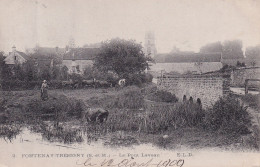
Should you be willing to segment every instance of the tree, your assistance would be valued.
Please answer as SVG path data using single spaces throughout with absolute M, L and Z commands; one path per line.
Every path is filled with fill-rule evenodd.
M 0 80 L 4 80 L 9 79 L 12 75 L 12 74 L 11 70 L 5 62 L 4 59 L 5 59 L 4 52 L 0 52 Z
M 146 57 L 143 52 L 141 44 L 137 44 L 135 41 L 131 40 L 126 40 L 117 38 L 109 41 L 103 42 L 101 45 L 100 53 L 97 55 L 94 61 L 94 67 L 104 72 L 113 72 L 117 74 L 120 78 L 124 78 L 129 76 L 131 74 L 139 74 L 145 70 L 148 66 L 148 61 L 153 60 L 149 57 Z
M 231 59 L 244 58 L 242 48 L 242 41 L 238 40 L 234 40 L 232 41 L 225 41 L 223 44 L 223 54 L 222 54 L 224 59 Z
M 62 66 L 64 67 L 61 67 L 61 79 L 64 80 L 68 80 L 68 74 L 69 76 L 68 72 L 68 68 L 66 66 Z
M 260 45 L 252 47 L 247 47 L 245 53 L 246 58 L 249 59 L 260 59 Z
M 201 47 L 200 50 L 201 53 L 207 53 L 218 52 L 222 53 L 222 46 L 220 42 L 216 42 L 207 44 L 206 45 Z

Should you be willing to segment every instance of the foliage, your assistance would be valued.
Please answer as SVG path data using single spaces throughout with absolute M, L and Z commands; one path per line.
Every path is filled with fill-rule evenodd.
M 26 108 L 26 112 L 31 114 L 31 116 L 35 116 L 43 114 L 55 114 L 50 116 L 50 117 L 55 119 L 56 120 L 61 121 L 67 118 L 70 118 L 67 116 L 75 116 L 79 117 L 80 116 L 82 111 L 85 110 L 85 106 L 83 102 L 79 100 L 69 98 L 63 95 L 55 96 L 50 95 L 49 99 L 47 101 L 43 101 L 39 99 L 34 99 L 30 102 L 29 103 Z
M 206 45 L 201 47 L 200 50 L 201 53 L 210 53 L 217 52 L 222 53 L 223 60 L 224 59 L 231 59 L 244 58 L 242 48 L 242 41 L 238 40 L 235 40 L 231 41 L 225 41 L 221 44 L 220 42 L 216 42 L 207 44 Z
M 225 64 L 220 70 L 220 72 L 225 72 L 233 70 L 237 67 L 234 66 Z
M 216 42 L 207 44 L 206 45 L 201 47 L 200 50 L 201 53 L 212 53 L 217 52 L 221 53 L 222 51 L 222 46 L 220 42 Z
M 153 76 L 151 74 L 147 73 L 141 73 L 137 74 L 130 74 L 126 77 L 127 85 L 135 85 L 140 86 L 144 83 L 148 83 L 152 82 Z
M 201 109 L 199 105 L 195 103 L 191 103 L 185 102 L 187 103 L 177 103 L 175 106 L 171 107 L 165 107 L 162 105 L 151 110 L 151 112 L 150 112 L 147 120 L 148 124 L 148 131 L 151 133 L 155 133 L 159 131 L 163 131 L 170 130 L 170 129 L 174 130 L 178 128 L 191 127 L 201 127 L 203 124 L 203 120 L 205 116 L 205 111 Z
M 29 81 L 13 80 L 3 80 L 1 83 L 2 89 L 5 90 L 17 90 L 34 89 L 40 89 L 42 82 L 43 81 Z M 62 87 L 62 81 L 58 80 L 50 80 L 52 81 L 48 81 L 48 86 L 52 89 L 61 89 Z
M 251 47 L 247 47 L 245 53 L 246 58 L 249 59 L 260 59 L 260 45 L 256 45 L 258 46 Z
M 105 108 L 113 109 L 114 108 L 118 108 L 123 109 L 121 108 L 135 109 L 139 109 L 144 107 L 144 97 L 141 91 L 138 87 L 132 86 L 130 87 L 128 87 L 127 90 L 126 90 L 119 94 L 115 96 L 107 96 L 103 98 L 93 98 L 89 100 L 88 101 L 88 105 L 96 107 L 100 107 L 101 106 Z
M 244 58 L 242 48 L 242 41 L 238 40 L 235 40 L 231 41 L 225 41 L 223 44 L 223 51 L 222 55 L 224 59 L 229 59 L 240 58 Z
M 147 67 L 148 69 L 148 65 L 147 61 L 151 59 L 145 56 L 142 50 L 142 46 L 141 44 L 137 44 L 135 41 L 131 40 L 125 40 L 117 38 L 102 43 L 100 53 L 96 57 L 94 63 L 94 67 L 102 71 L 106 72 L 111 71 L 117 74 L 121 78 L 125 78 L 130 74 L 135 74 L 143 72 Z
M 245 94 L 247 95 L 240 95 L 240 98 L 251 107 L 258 110 L 259 112 L 260 108 L 260 102 L 259 104 L 260 100 L 260 94 L 255 95 L 249 94 Z
M 236 66 L 239 67 L 246 67 L 245 63 L 243 61 L 242 63 L 239 61 L 238 60 Z
M 239 100 L 231 96 L 227 96 L 229 97 L 221 98 L 213 105 L 212 109 L 209 110 L 209 112 L 206 116 L 205 122 L 205 126 L 211 130 L 226 134 L 248 134 L 249 132 L 249 128 L 251 125 L 250 117 L 244 106 L 240 104 Z
M 200 127 L 203 122 L 203 119 L 205 115 L 205 111 L 200 109 L 197 105 L 198 104 L 179 103 L 177 106 L 169 108 L 161 106 L 159 109 L 152 110 L 145 113 L 143 111 L 124 108 L 121 109 L 117 108 L 113 108 L 113 112 L 110 113 L 108 121 L 103 124 L 101 129 L 107 129 L 112 132 L 117 131 L 137 131 L 146 133 L 157 134 L 162 133 L 168 130 L 173 131 L 178 128 L 191 127 Z
M 5 57 L 3 52 L 0 52 L 0 81 L 2 80 L 9 79 L 12 75 L 12 74 L 11 70 L 5 62 L 5 60 L 4 62 Z
M 177 97 L 173 94 L 171 94 L 171 93 L 164 90 L 157 90 L 157 91 L 149 95 L 148 94 L 148 99 L 153 101 L 160 102 L 165 102 L 174 103 L 178 101 Z

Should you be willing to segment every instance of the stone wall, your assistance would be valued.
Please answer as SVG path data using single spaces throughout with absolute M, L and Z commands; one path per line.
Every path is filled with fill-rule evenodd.
M 221 97 L 230 93 L 230 76 L 223 76 L 217 75 L 219 76 L 205 75 L 192 75 L 190 76 L 180 76 L 176 77 L 172 76 L 165 76 L 161 78 L 158 78 L 158 83 L 157 81 L 158 89 L 166 90 L 176 95 L 179 99 L 181 102 L 183 97 L 185 94 L 188 100 L 191 96 L 196 103 L 197 98 L 201 98 L 202 106 L 203 108 L 207 108 L 211 106 Z
M 249 68 L 244 68 L 236 69 L 231 72 L 231 85 L 235 87 L 244 87 L 245 83 L 245 80 L 248 79 L 260 79 L 260 67 L 253 67 Z

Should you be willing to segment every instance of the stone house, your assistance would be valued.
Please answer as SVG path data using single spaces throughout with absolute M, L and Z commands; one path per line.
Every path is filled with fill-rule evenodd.
M 159 74 L 163 71 L 164 73 L 168 73 L 175 72 L 181 74 L 185 74 L 189 73 L 196 74 L 200 74 L 220 70 L 223 66 L 222 61 L 221 63 L 222 58 L 221 53 L 183 53 L 179 52 L 181 53 L 171 53 L 163 55 L 165 57 L 164 62 L 157 63 L 153 64 L 150 68 L 150 72 Z
M 100 49 L 98 48 L 71 48 L 63 55 L 62 65 L 67 67 L 70 74 L 72 73 L 83 74 L 86 67 L 91 66 L 93 65 L 93 61 L 95 56 L 99 53 Z
M 12 52 L 9 52 L 9 53 L 5 59 L 4 60 L 6 64 L 11 65 L 22 64 L 28 61 L 29 60 L 29 56 L 23 52 L 17 51 L 15 46 L 12 47 Z

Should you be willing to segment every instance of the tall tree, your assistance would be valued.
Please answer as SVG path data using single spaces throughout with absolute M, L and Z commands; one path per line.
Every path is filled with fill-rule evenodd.
M 221 42 L 216 42 L 207 44 L 206 45 L 201 47 L 200 50 L 201 53 L 207 53 L 218 52 L 222 53 L 222 47 Z
M 119 75 L 119 77 L 126 77 L 130 74 L 137 74 L 143 72 L 147 67 L 148 69 L 148 61 L 152 59 L 151 58 L 145 56 L 142 50 L 142 46 L 141 44 L 137 44 L 135 41 L 131 40 L 126 40 L 117 38 L 102 43 L 100 52 L 96 57 L 94 63 L 94 67 L 95 67 L 100 70 L 106 72 L 111 71 Z
M 12 75 L 12 74 L 11 70 L 5 62 L 4 59 L 5 59 L 4 52 L 1 52 L 0 50 L 0 79 L 3 80 L 9 79 Z
M 258 59 L 259 61 L 260 57 L 260 45 L 252 47 L 247 47 L 245 53 L 246 58 L 249 59 Z
M 238 40 L 234 40 L 232 41 L 225 41 L 223 44 L 223 53 L 222 55 L 224 59 L 233 59 L 244 58 L 242 48 L 242 41 Z

